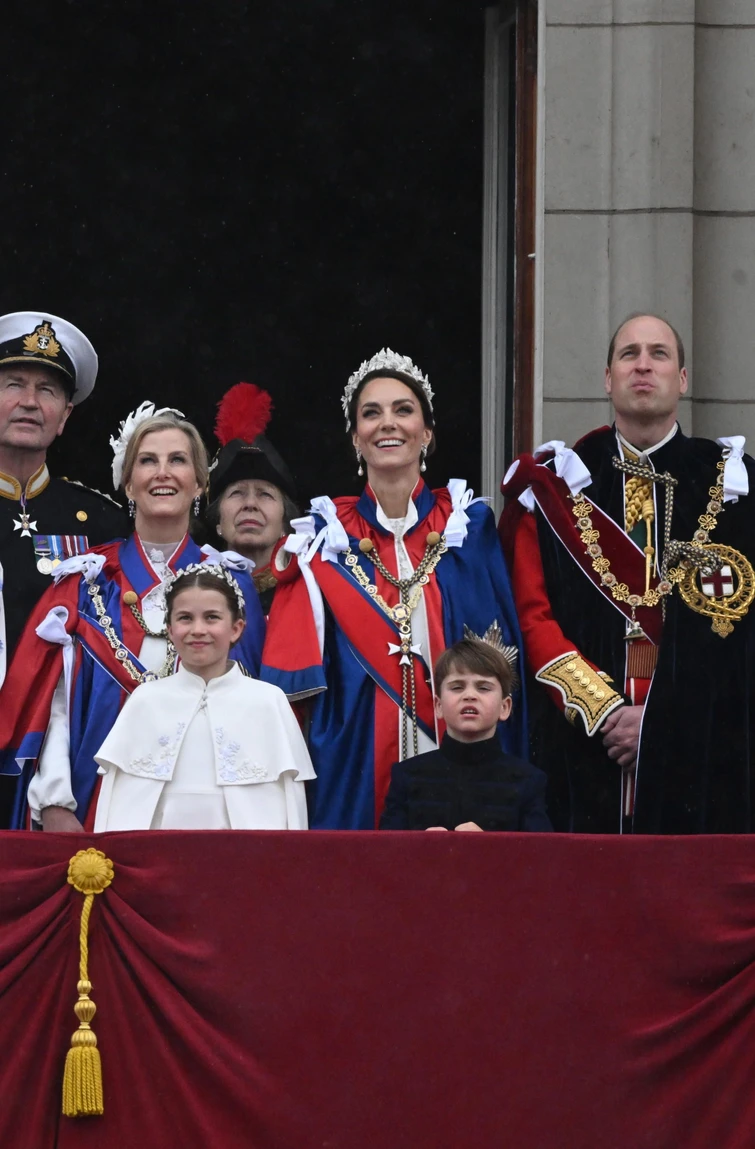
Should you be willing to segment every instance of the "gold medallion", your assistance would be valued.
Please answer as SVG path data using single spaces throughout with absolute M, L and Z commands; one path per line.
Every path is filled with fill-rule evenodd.
M 77 520 L 83 522 L 87 521 L 88 517 L 87 512 L 83 511 L 84 510 L 80 510 L 76 512 L 76 516 Z
M 714 632 L 722 637 L 729 635 L 734 630 L 734 623 L 744 618 L 755 597 L 755 571 L 747 558 L 735 549 L 719 544 L 703 544 L 702 549 L 721 559 L 719 569 L 709 574 L 703 573 L 700 568 L 688 561 L 671 571 L 669 578 L 678 585 L 680 595 L 689 608 L 712 619 L 711 625 Z

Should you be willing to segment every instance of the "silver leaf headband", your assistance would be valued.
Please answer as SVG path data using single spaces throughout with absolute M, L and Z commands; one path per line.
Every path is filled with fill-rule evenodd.
M 398 375 L 410 378 L 422 388 L 431 412 L 434 394 L 427 378 L 409 357 L 400 355 L 388 348 L 384 348 L 368 361 L 364 361 L 356 372 L 350 376 L 342 397 L 342 405 L 346 421 L 346 429 L 350 431 L 349 407 L 355 392 L 366 375 L 384 371 L 387 375 Z
M 191 564 L 175 573 L 167 582 L 166 589 L 166 595 L 173 592 L 175 586 L 182 578 L 191 574 L 208 574 L 228 584 L 235 594 L 241 614 L 245 617 L 246 611 L 246 605 L 243 593 L 240 586 L 227 567 L 218 563 L 203 562 Z
M 136 410 L 132 412 L 121 422 L 117 437 L 111 436 L 109 441 L 114 454 L 112 470 L 114 488 L 117 492 L 121 485 L 124 459 L 128 443 L 137 427 L 147 419 L 169 413 L 184 419 L 184 413 L 175 409 L 167 407 L 156 410 L 153 403 L 145 400 Z

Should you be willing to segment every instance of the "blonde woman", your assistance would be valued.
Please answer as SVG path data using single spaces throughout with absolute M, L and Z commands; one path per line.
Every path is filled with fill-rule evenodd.
M 165 624 L 165 585 L 175 572 L 206 557 L 188 535 L 191 512 L 197 513 L 209 470 L 207 452 L 196 428 L 178 412 L 144 403 L 122 423 L 118 438 L 110 439 L 114 450 L 113 477 L 115 488 L 124 492 L 135 527 L 132 535 L 61 563 L 55 572 L 56 584 L 42 597 L 22 636 L 7 678 L 0 717 L 0 746 L 4 748 L 2 772 L 21 776 L 11 826 L 26 829 L 30 822 L 56 832 L 90 828 L 98 787 L 97 766 L 93 758 L 116 719 L 124 700 L 140 683 L 169 675 L 175 670 L 175 652 L 169 644 Z M 257 675 L 265 625 L 255 587 L 240 555 L 226 557 L 242 587 L 247 604 L 247 628 L 233 655 L 252 674 Z

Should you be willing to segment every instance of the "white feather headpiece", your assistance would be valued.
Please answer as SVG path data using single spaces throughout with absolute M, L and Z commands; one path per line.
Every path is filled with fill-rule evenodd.
M 167 407 L 156 410 L 153 403 L 145 401 L 134 411 L 129 414 L 126 419 L 121 422 L 118 437 L 110 436 L 110 445 L 114 453 L 112 472 L 114 488 L 117 492 L 121 485 L 124 459 L 128 443 L 134 432 L 141 423 L 150 418 L 168 413 L 184 418 L 184 413 L 176 409 Z
M 434 394 L 427 378 L 408 356 L 403 356 L 394 352 L 389 348 L 383 348 L 368 361 L 364 361 L 356 372 L 350 376 L 342 397 L 342 405 L 346 421 L 346 429 L 350 430 L 349 407 L 352 397 L 362 381 L 369 373 L 384 372 L 389 376 L 396 374 L 410 378 L 422 388 L 431 412 Z

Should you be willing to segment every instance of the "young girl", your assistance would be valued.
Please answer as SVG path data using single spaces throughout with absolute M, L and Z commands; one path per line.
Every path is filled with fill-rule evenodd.
M 237 663 L 227 661 L 230 649 L 244 631 L 244 598 L 237 582 L 222 565 L 194 564 L 178 572 L 166 591 L 167 631 L 181 661 L 176 675 L 140 685 L 127 700 L 112 730 L 95 757 L 104 776 L 96 810 L 95 831 L 161 829 L 306 829 L 308 820 L 303 782 L 315 775 L 297 722 L 282 690 L 245 676 Z

